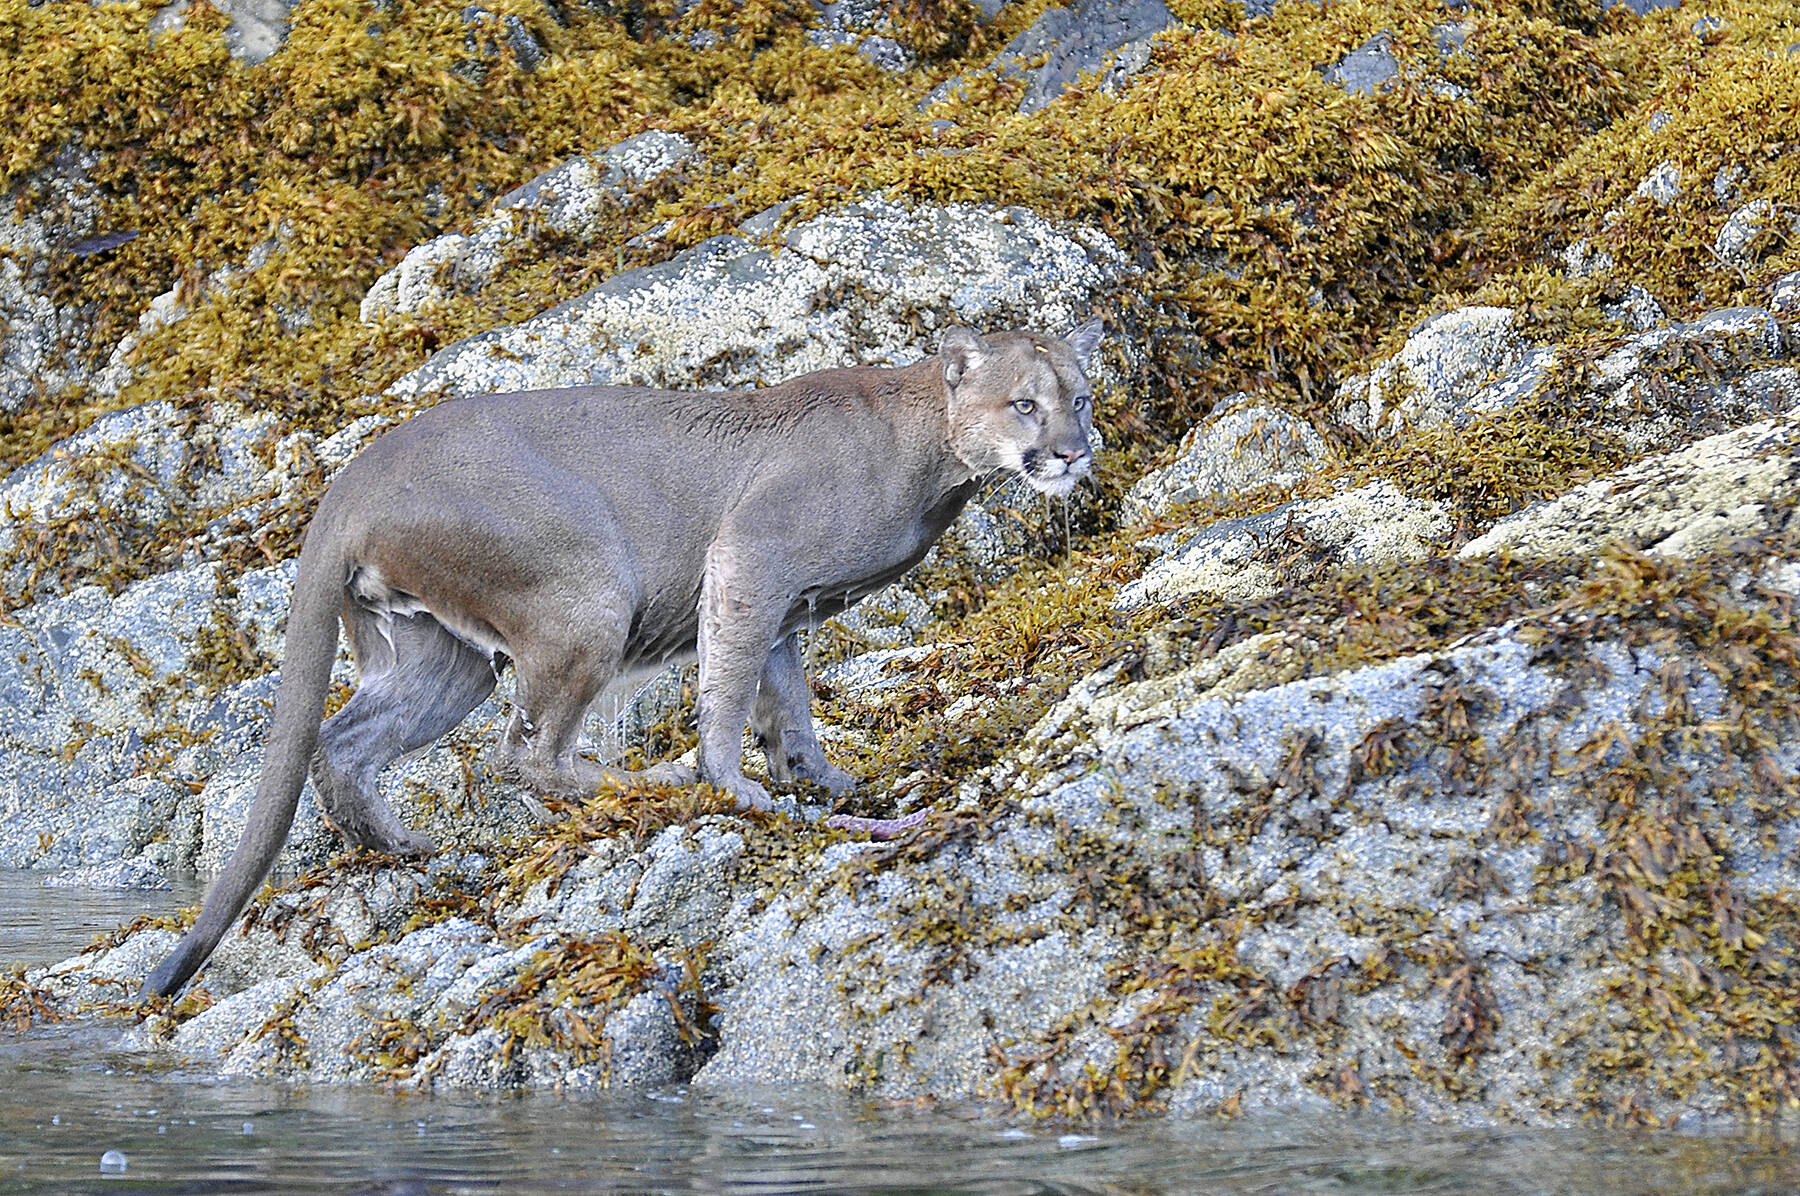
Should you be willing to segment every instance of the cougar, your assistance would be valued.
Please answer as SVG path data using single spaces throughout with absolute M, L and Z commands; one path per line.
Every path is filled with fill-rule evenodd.
M 769 808 L 769 792 L 742 772 L 743 731 L 750 727 L 776 784 L 805 779 L 842 793 L 856 782 L 826 759 L 813 726 L 797 631 L 887 585 L 915 565 L 963 508 L 985 475 L 1012 470 L 1043 494 L 1066 495 L 1090 469 L 1091 391 L 1083 368 L 1103 333 L 1093 320 L 1066 337 L 949 328 L 935 356 L 903 368 L 863 366 L 820 371 L 763 389 L 715 393 L 595 386 L 460 398 L 435 405 L 384 434 L 345 467 L 323 496 L 302 545 L 289 613 L 284 664 L 258 787 L 243 834 L 187 936 L 145 981 L 143 995 L 175 993 L 200 967 L 267 875 L 287 837 L 308 768 L 328 818 L 349 844 L 407 856 L 430 852 L 431 842 L 399 821 L 376 785 L 385 765 L 434 743 L 491 694 L 504 663 L 515 669 L 515 708 L 491 759 L 498 774 L 548 796 L 582 797 L 607 780 L 703 781 L 731 795 L 741 810 Z M 698 654 L 698 768 L 667 763 L 633 774 L 576 754 L 585 711 L 612 679 Z M 321 725 L 341 619 L 361 681 L 347 704 Z M 881 833 L 904 824 L 844 818 L 838 823 Z

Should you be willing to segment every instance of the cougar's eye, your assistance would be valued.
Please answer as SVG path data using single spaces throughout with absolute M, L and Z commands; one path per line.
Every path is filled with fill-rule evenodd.
M 1089 404 L 1091 400 L 1091 396 L 1084 394 L 1079 394 L 1073 397 L 1072 404 L 1073 410 L 1078 412 L 1086 408 Z
M 1011 405 L 1015 411 L 1023 415 L 1029 415 L 1036 409 L 1036 405 L 1033 400 L 1026 398 L 1022 398 L 1014 401 Z

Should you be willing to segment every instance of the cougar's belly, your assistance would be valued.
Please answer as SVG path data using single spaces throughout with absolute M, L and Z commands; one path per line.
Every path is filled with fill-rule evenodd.
M 454 637 L 480 652 L 493 662 L 498 655 L 511 655 L 506 639 L 489 621 L 467 609 L 466 605 L 445 594 L 422 596 L 390 584 L 377 567 L 365 564 L 354 568 L 348 583 L 349 592 L 357 605 L 374 617 L 376 627 L 393 649 L 393 623 L 396 618 L 429 615 Z

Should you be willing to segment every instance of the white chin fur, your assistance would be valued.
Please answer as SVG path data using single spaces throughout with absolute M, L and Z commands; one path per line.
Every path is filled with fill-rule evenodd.
M 1026 474 L 1026 481 L 1036 491 L 1051 497 L 1063 497 L 1070 493 L 1075 487 L 1082 475 L 1074 472 L 1067 472 L 1052 478 L 1042 478 Z

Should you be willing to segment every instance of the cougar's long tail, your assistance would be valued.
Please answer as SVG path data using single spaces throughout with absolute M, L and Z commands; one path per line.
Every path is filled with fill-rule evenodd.
M 241 839 L 209 892 L 196 922 L 172 953 L 147 977 L 137 999 L 175 993 L 204 963 L 265 879 L 286 841 L 317 741 L 337 645 L 338 615 L 346 579 L 346 564 L 333 536 L 325 534 L 316 519 L 301 553 L 289 612 L 281 677 L 256 794 Z

